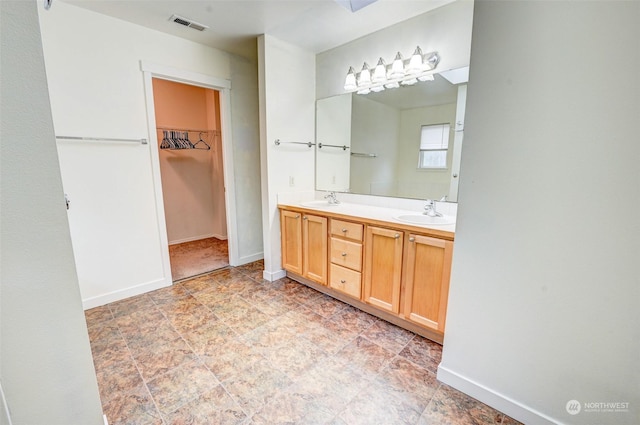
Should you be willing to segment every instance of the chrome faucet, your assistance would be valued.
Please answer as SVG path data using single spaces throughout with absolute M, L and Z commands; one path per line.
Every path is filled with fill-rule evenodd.
M 436 201 L 428 199 L 424 208 L 425 210 L 422 214 L 432 217 L 442 217 L 443 215 L 436 210 Z
M 328 193 L 330 194 L 325 195 L 324 198 L 327 199 L 328 203 L 331 204 L 339 204 L 340 202 L 336 197 L 336 196 L 335 192 L 332 191 Z

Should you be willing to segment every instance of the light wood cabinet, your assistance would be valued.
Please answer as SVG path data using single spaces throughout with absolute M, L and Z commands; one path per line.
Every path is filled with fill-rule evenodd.
M 361 287 L 362 279 L 361 275 L 362 267 L 362 255 L 363 247 L 362 242 L 364 226 L 361 224 L 348 222 L 343 220 L 331 219 L 330 223 L 330 262 L 331 260 L 329 286 L 334 289 L 357 299 L 361 299 Z
M 371 226 L 367 226 L 365 244 L 364 289 L 364 302 L 393 313 L 399 313 L 404 233 L 402 231 Z
M 410 234 L 407 244 L 405 266 L 404 306 L 403 311 L 405 319 L 440 332 L 444 332 L 449 285 L 450 274 L 453 246 L 453 242 L 415 234 Z
M 308 214 L 304 214 L 302 222 L 303 230 L 302 240 L 303 252 L 303 276 L 307 278 L 323 284 L 327 284 L 327 218 Z
M 293 211 L 281 210 L 280 216 L 281 224 L 282 267 L 286 270 L 325 285 L 327 281 L 327 218 Z
M 293 211 L 281 210 L 280 214 L 281 232 L 282 268 L 293 273 L 302 275 L 303 271 L 302 262 L 302 213 Z
M 453 245 L 453 233 L 439 230 L 369 219 L 354 219 L 330 213 L 309 214 L 304 208 L 281 208 L 282 250 L 282 265 L 291 277 L 367 312 L 441 343 L 444 336 Z

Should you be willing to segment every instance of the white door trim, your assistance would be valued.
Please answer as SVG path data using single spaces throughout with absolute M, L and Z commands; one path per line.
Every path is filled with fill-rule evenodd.
M 153 93 L 152 78 L 159 78 L 220 91 L 220 104 L 224 184 L 229 258 L 229 263 L 233 266 L 238 265 L 238 236 L 236 216 L 236 205 L 234 177 L 232 131 L 230 113 L 231 109 L 230 94 L 231 84 L 229 80 L 140 60 L 140 66 L 143 73 L 148 127 L 150 137 L 152 174 L 158 223 L 158 232 L 160 240 L 163 275 L 169 277 L 169 282 L 172 281 L 164 207 L 160 170 L 159 151 L 158 146 L 155 140 L 156 128 L 155 111 Z

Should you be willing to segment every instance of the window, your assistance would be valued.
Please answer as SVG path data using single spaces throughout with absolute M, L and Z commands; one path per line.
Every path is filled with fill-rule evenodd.
M 446 124 L 426 125 L 421 127 L 421 133 L 419 157 L 419 161 L 418 168 L 435 169 L 447 169 L 447 156 L 449 141 L 450 124 Z

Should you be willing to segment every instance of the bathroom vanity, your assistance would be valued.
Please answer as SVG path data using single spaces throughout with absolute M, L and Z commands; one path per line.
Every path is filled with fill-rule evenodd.
M 455 226 L 452 224 L 414 224 L 399 220 L 394 217 L 413 218 L 395 209 L 352 204 L 323 205 L 321 200 L 304 204 L 280 204 L 282 265 L 289 277 L 367 312 L 439 343 L 443 342 Z M 418 220 L 422 218 L 420 213 L 414 213 Z

